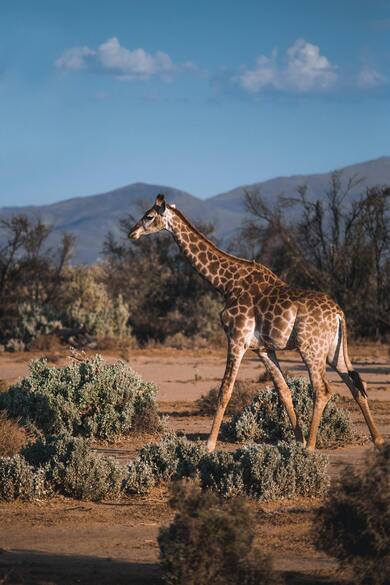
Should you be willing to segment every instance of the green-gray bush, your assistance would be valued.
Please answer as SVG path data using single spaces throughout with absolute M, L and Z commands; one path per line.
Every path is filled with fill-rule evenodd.
M 244 442 L 252 441 L 258 443 L 262 442 L 295 441 L 294 435 L 285 409 L 276 390 L 272 389 L 267 389 L 256 396 L 251 404 L 246 407 L 240 414 L 234 416 L 230 422 L 223 425 L 222 432 L 224 437 L 233 441 Z M 323 448 L 350 443 L 357 439 L 357 435 L 348 412 L 337 406 L 337 397 L 333 396 L 328 403 L 322 417 L 317 438 L 317 447 Z M 314 392 L 310 383 L 302 378 L 288 378 L 288 384 L 292 394 L 293 403 L 305 435 L 307 436 L 313 410 Z
M 20 420 L 22 424 L 33 425 L 40 431 L 47 435 L 54 434 L 69 433 L 75 436 L 93 437 L 101 439 L 111 440 L 136 430 L 156 431 L 161 423 L 157 413 L 155 401 L 156 388 L 152 383 L 146 382 L 125 363 L 120 361 L 113 364 L 104 363 L 102 358 L 97 355 L 92 358 L 79 362 L 73 362 L 61 368 L 49 367 L 46 360 L 41 359 L 30 362 L 30 374 L 0 396 L 0 409 L 6 409 L 9 415 Z
M 129 307 L 123 300 L 122 294 L 118 294 L 112 297 L 108 294 L 107 288 L 102 281 L 104 271 L 100 265 L 94 266 L 78 266 L 69 271 L 69 280 L 64 295 L 64 321 L 72 327 L 83 327 L 90 335 L 102 338 L 122 338 L 126 337 L 131 338 L 132 334 L 131 328 L 128 323 L 129 319 Z
M 32 466 L 20 455 L 15 455 L 11 457 L 0 457 L 0 500 L 11 501 L 16 499 L 27 500 L 39 499 L 48 497 L 49 491 L 45 478 L 45 471 L 41 468 L 36 469 Z
M 200 443 L 192 443 L 184 438 L 178 437 L 174 434 L 167 434 L 159 443 L 150 443 L 144 446 L 140 451 L 138 458 L 141 462 L 150 467 L 152 473 L 157 483 L 163 482 L 175 477 L 189 477 L 195 474 L 200 460 L 207 452 L 206 447 Z
M 241 499 L 223 501 L 214 493 L 210 491 L 203 492 L 199 484 L 192 482 L 185 485 L 181 482 L 173 487 L 172 507 L 176 510 L 175 518 L 168 527 L 160 529 L 158 540 L 165 584 L 170 585 L 234 585 L 238 583 L 244 585 L 275 585 L 282 580 L 273 570 L 270 561 L 259 550 L 253 551 L 254 521 L 248 505 Z
M 273 500 L 298 496 L 316 497 L 321 496 L 327 491 L 329 484 L 327 472 L 328 459 L 325 455 L 316 451 L 312 452 L 295 443 L 290 444 L 281 442 L 276 445 L 250 445 L 236 451 L 234 455 L 235 459 L 241 466 L 246 493 L 251 496 L 263 500 Z
M 7 344 L 7 349 L 11 352 L 13 347 L 15 351 L 22 351 L 22 345 L 18 347 L 16 342 L 23 343 L 30 349 L 32 341 L 41 335 L 47 335 L 51 334 L 62 327 L 62 323 L 52 313 L 49 308 L 38 303 L 31 303 L 25 302 L 18 305 L 18 315 L 17 324 L 13 332 L 14 339 L 9 340 Z
M 315 534 L 319 548 L 334 556 L 345 566 L 353 569 L 355 577 L 354 583 L 361 585 L 390 585 L 390 442 L 371 455 L 365 468 L 355 471 L 348 468 L 344 473 L 341 479 L 332 489 L 322 508 L 318 512 L 314 525 L 316 529 Z
M 233 453 L 219 451 L 206 455 L 199 464 L 201 481 L 204 488 L 210 488 L 214 490 L 224 497 L 230 497 L 245 494 L 246 490 L 243 478 L 243 471 L 239 461 L 237 461 Z
M 227 452 L 208 453 L 202 444 L 192 444 L 184 438 L 169 435 L 158 443 L 146 445 L 141 451 L 137 459 L 129 467 L 127 493 L 145 493 L 151 485 L 174 479 L 199 475 L 204 488 L 211 488 L 224 497 L 246 495 L 262 500 L 271 500 L 301 496 L 317 497 L 325 493 L 329 484 L 327 473 L 327 457 L 317 451 L 311 452 L 296 443 L 289 444 L 281 442 L 276 445 L 250 445 L 237 450 L 233 453 Z
M 66 435 L 51 436 L 44 440 L 40 440 L 24 449 L 23 454 L 31 464 L 44 466 L 46 479 L 55 491 L 64 495 L 78 499 L 97 501 L 105 499 L 115 499 L 119 497 L 124 477 L 124 468 L 113 459 L 99 454 L 91 449 L 87 440 Z
M 140 495 L 147 494 L 150 489 L 156 484 L 156 478 L 150 465 L 137 458 L 128 465 L 123 482 L 122 487 L 123 492 L 129 495 L 135 494 Z

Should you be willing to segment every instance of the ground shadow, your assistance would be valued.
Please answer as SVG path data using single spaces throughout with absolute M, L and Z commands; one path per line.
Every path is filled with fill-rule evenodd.
M 51 554 L 46 552 L 26 550 L 12 550 L 6 551 L 0 549 L 0 584 L 5 585 L 76 585 L 96 585 L 163 585 L 161 570 L 157 563 L 137 563 L 98 557 L 86 556 Z M 286 571 L 284 575 L 286 585 L 347 585 L 348 581 L 291 571 Z
M 16 550 L 6 551 L 2 550 L 0 554 L 0 583 L 7 585 L 63 585 L 89 585 L 93 584 L 106 585 L 162 585 L 160 568 L 158 564 L 148 563 L 135 563 L 99 557 L 52 554 L 46 552 L 23 550 Z
M 191 441 L 207 441 L 208 437 L 209 437 L 209 433 L 190 433 L 184 432 L 186 433 L 183 433 L 188 440 Z

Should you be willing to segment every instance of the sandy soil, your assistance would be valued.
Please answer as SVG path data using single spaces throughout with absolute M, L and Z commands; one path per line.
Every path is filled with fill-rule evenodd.
M 167 493 L 163 490 L 154 490 L 150 496 L 119 503 L 90 503 L 58 498 L 45 502 L 0 504 L 0 583 L 37 585 L 62 584 L 156 584 L 161 582 L 156 538 L 160 526 L 170 522 L 172 512 L 167 505 Z M 129 356 L 129 364 L 142 375 L 158 384 L 158 399 L 161 412 L 169 416 L 168 423 L 174 430 L 183 432 L 190 438 L 206 438 L 212 419 L 197 414 L 194 402 L 201 394 L 218 385 L 224 369 L 224 356 L 223 352 L 155 350 L 134 350 Z M 347 583 L 348 575 L 338 572 L 336 562 L 315 550 L 313 542 L 313 516 L 321 501 L 317 499 L 302 499 L 263 505 L 251 503 L 258 520 L 256 524 L 256 544 L 272 556 L 275 567 L 285 572 L 289 583 Z M 375 416 L 384 435 L 390 440 L 390 360 L 388 347 L 379 345 L 352 346 L 351 354 L 355 364 L 369 384 L 369 394 Z M 353 445 L 329 451 L 331 478 L 336 479 L 344 467 L 360 465 L 371 447 L 368 441 L 359 445 Z M 26 373 L 32 354 L 1 354 L 0 359 L 0 378 L 8 385 Z M 118 445 L 99 448 L 125 461 L 132 457 L 148 437 L 125 440 Z M 243 363 L 239 378 L 257 380 L 263 368 L 249 353 Z M 303 366 L 295 353 L 286 352 L 281 354 L 282 367 L 291 374 L 304 374 Z M 345 402 L 360 431 L 367 433 L 361 416 L 351 399 Z M 348 392 L 333 373 L 328 374 L 341 396 L 349 397 Z M 56 365 L 66 362 L 65 356 L 55 357 Z M 234 446 L 220 443 L 220 448 L 229 449 Z M 107 354 L 105 359 L 112 360 L 117 356 Z

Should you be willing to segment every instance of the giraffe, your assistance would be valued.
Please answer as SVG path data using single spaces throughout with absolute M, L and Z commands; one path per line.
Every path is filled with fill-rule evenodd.
M 332 394 L 332 388 L 326 377 L 326 363 L 335 369 L 343 381 L 348 387 L 361 410 L 375 445 L 380 446 L 383 441 L 369 408 L 365 383 L 352 365 L 348 355 L 346 323 L 343 311 L 327 294 L 292 288 L 264 265 L 236 257 L 223 251 L 197 230 L 175 206 L 166 203 L 164 195 L 158 194 L 154 204 L 130 230 L 128 236 L 134 241 L 142 236 L 166 230 L 170 232 L 184 255 L 198 273 L 223 295 L 226 302 L 220 318 L 227 337 L 228 345 L 226 366 L 218 397 L 216 411 L 207 443 L 208 451 L 214 451 L 225 410 L 232 394 L 235 380 L 244 355 L 249 348 L 256 353 L 269 373 L 286 411 L 297 441 L 311 449 L 315 448 L 317 431 L 323 411 Z M 276 350 L 293 349 L 299 352 L 307 368 L 315 394 L 312 418 L 307 441 L 293 406 L 291 394 L 276 355 Z

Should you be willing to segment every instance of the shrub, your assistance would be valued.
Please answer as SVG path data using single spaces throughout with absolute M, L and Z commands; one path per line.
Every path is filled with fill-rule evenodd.
M 6 413 L 4 411 L 0 411 L 0 457 L 9 457 L 19 452 L 26 440 L 26 434 L 23 428 L 20 427 L 17 422 L 7 417 Z
M 26 348 L 30 348 L 32 344 L 37 337 L 50 335 L 62 327 L 61 323 L 47 306 L 37 303 L 24 302 L 19 304 L 17 310 L 18 316 L 16 326 L 13 331 L 14 339 L 9 340 L 7 344 L 7 350 L 12 351 L 22 351 Z
M 0 457 L 0 500 L 11 501 L 16 499 L 29 500 L 46 497 L 49 493 L 45 479 L 45 473 L 43 469 L 35 469 L 20 455 L 15 455 L 11 457 Z
M 321 496 L 327 491 L 329 484 L 327 473 L 328 458 L 317 451 L 312 452 L 297 444 L 280 443 L 276 445 L 251 445 L 236 451 L 235 456 L 241 467 L 246 493 L 251 496 L 263 500 L 274 500 L 282 498 L 289 498 L 299 496 L 316 497 Z
M 211 488 L 222 496 L 227 497 L 246 495 L 262 500 L 272 500 L 300 496 L 322 496 L 326 491 L 329 484 L 327 473 L 327 457 L 317 451 L 313 452 L 308 451 L 300 445 L 283 443 L 276 445 L 257 445 L 247 446 L 234 452 L 220 452 L 208 453 L 203 444 L 194 444 L 183 438 L 179 438 L 174 435 L 169 435 L 159 442 L 146 445 L 140 452 L 136 460 L 129 466 L 126 492 L 131 493 L 145 493 L 151 485 L 185 477 L 193 477 L 199 475 L 203 489 Z
M 45 440 L 39 440 L 34 444 L 27 447 L 24 451 L 24 455 L 29 462 L 35 465 L 41 465 L 45 469 L 46 479 L 53 489 L 64 495 L 78 499 L 97 501 L 105 499 L 114 499 L 119 497 L 124 474 L 124 468 L 113 459 L 101 455 L 90 449 L 88 442 L 84 439 L 71 437 L 66 435 L 52 436 Z
M 122 485 L 123 492 L 129 495 L 135 494 L 140 495 L 146 494 L 156 483 L 156 479 L 151 466 L 137 458 L 128 465 Z
M 371 456 L 366 467 L 358 471 L 346 469 L 341 479 L 333 488 L 316 518 L 316 534 L 318 547 L 334 556 L 345 566 L 353 567 L 356 583 L 367 585 L 389 585 L 390 581 L 390 444 L 389 442 Z
M 257 382 L 249 381 L 236 381 L 234 387 L 233 393 L 226 409 L 226 415 L 239 415 L 245 407 L 251 404 L 254 398 L 259 393 L 259 385 Z M 212 388 L 206 395 L 202 395 L 196 402 L 200 414 L 205 415 L 214 415 L 216 410 L 219 391 L 219 388 Z
M 285 409 L 276 390 L 268 389 L 256 395 L 251 405 L 245 407 L 241 413 L 234 416 L 230 422 L 223 425 L 222 434 L 227 439 L 242 442 L 252 441 L 258 443 L 266 441 L 272 442 L 283 441 L 291 442 L 296 441 Z M 356 440 L 357 435 L 348 412 L 336 405 L 337 399 L 334 395 L 329 401 L 322 416 L 317 439 L 317 447 L 324 448 L 348 443 Z M 291 390 L 295 409 L 303 429 L 304 434 L 308 434 L 313 408 L 314 392 L 310 383 L 301 378 L 288 378 L 288 384 Z
M 100 266 L 84 267 L 79 266 L 71 271 L 71 277 L 67 285 L 65 304 L 64 321 L 75 328 L 83 327 L 89 335 L 100 337 L 131 337 L 131 329 L 128 324 L 129 316 L 129 308 L 124 302 L 121 294 L 117 295 L 113 301 L 109 295 L 106 287 L 102 281 L 103 272 Z
M 196 482 L 186 484 L 180 483 L 173 487 L 173 496 L 170 504 L 176 511 L 176 515 L 170 526 L 160 529 L 158 540 L 160 548 L 160 557 L 164 574 L 164 581 L 169 585 L 233 585 L 240 583 L 244 585 L 273 585 L 281 582 L 279 576 L 273 571 L 270 561 L 258 551 L 253 555 L 253 519 L 247 504 L 242 500 L 238 499 L 222 502 L 215 493 L 208 491 L 204 493 Z
M 113 440 L 119 436 L 146 429 L 151 432 L 156 431 L 160 424 L 155 403 L 156 388 L 153 384 L 142 380 L 126 363 L 118 361 L 114 364 L 106 364 L 101 357 L 97 356 L 78 362 L 73 362 L 62 368 L 49 367 L 45 358 L 30 362 L 30 374 L 5 393 L 0 394 L 0 408 L 6 409 L 12 418 L 19 418 L 23 425 L 32 424 L 46 435 L 66 433 L 108 440 Z
M 192 443 L 184 438 L 180 438 L 173 434 L 167 434 L 160 442 L 146 444 L 139 452 L 138 460 L 150 468 L 156 483 L 160 483 L 168 480 L 174 477 L 190 477 L 196 473 L 200 460 L 207 452 L 206 447 L 200 443 Z
M 34 339 L 31 344 L 30 349 L 33 351 L 54 352 L 53 353 L 61 350 L 61 342 L 59 337 L 54 334 L 41 334 Z
M 210 488 L 214 490 L 224 497 L 230 497 L 245 494 L 245 486 L 243 478 L 243 471 L 239 461 L 236 460 L 234 454 L 226 452 L 215 452 L 204 457 L 200 463 L 200 475 L 203 488 Z

